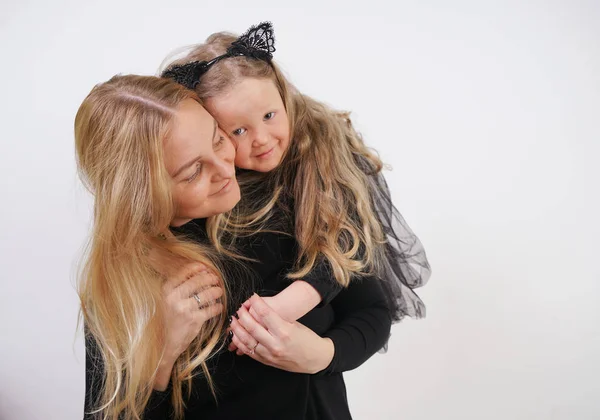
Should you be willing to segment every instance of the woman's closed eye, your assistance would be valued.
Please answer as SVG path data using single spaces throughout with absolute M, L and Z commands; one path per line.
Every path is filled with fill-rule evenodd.
M 214 148 L 217 148 L 221 146 L 225 141 L 225 137 L 223 136 L 219 136 L 219 140 L 215 143 Z
M 196 169 L 194 173 L 189 177 L 185 179 L 186 182 L 191 183 L 199 174 L 202 167 L 202 166 L 199 161 L 196 164 Z
M 200 173 L 202 168 L 202 164 L 198 161 L 195 166 L 195 170 L 193 174 L 184 180 L 187 182 L 190 183 L 195 180 Z M 225 137 L 223 136 L 219 136 L 219 140 L 218 141 L 214 143 L 214 148 L 218 148 L 223 145 L 225 141 Z

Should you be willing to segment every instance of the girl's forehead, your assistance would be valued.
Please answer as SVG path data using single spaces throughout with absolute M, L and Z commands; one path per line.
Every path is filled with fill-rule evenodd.
M 273 102 L 281 100 L 278 90 L 272 81 L 268 79 L 263 79 L 247 78 L 241 80 L 226 91 L 206 101 L 207 108 L 212 112 L 224 118 L 231 114 L 245 114 L 253 112 L 265 106 L 272 106 Z

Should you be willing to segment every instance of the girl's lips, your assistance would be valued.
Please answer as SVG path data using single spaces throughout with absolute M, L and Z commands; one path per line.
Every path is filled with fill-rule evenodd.
M 272 148 L 264 153 L 261 154 L 256 156 L 256 157 L 261 159 L 269 157 L 272 153 L 275 147 L 272 147 Z

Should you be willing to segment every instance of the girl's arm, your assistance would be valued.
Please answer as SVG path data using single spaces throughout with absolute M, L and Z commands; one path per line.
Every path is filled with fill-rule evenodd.
M 287 321 L 291 322 L 295 321 L 303 316 L 315 307 L 322 301 L 321 296 L 317 290 L 308 283 L 302 280 L 297 280 L 275 296 L 263 298 L 267 304 L 280 316 Z
M 311 271 L 301 280 L 297 280 L 277 295 L 266 299 L 267 303 L 283 318 L 288 321 L 294 321 L 300 318 L 317 306 L 322 306 L 331 302 L 338 294 L 342 290 L 342 286 L 336 282 L 329 264 L 325 259 L 320 259 L 315 265 Z
M 261 297 L 254 296 L 245 303 L 238 313 L 239 319 L 234 318 L 232 322 L 233 341 L 239 351 L 262 363 L 292 372 L 326 375 L 350 370 L 359 366 L 384 346 L 390 336 L 391 320 L 390 312 L 380 284 L 381 280 L 371 277 L 353 281 L 331 304 L 335 310 L 336 323 L 321 337 L 300 323 L 283 320 Z

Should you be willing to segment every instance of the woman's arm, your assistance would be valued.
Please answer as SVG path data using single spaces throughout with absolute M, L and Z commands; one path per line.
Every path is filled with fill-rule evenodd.
M 315 264 L 310 272 L 301 279 L 293 281 L 290 285 L 276 295 L 269 297 L 263 297 L 267 304 L 279 314 L 285 320 L 292 322 L 297 320 L 306 314 L 315 307 L 321 307 L 330 303 L 343 288 L 333 277 L 329 262 L 322 257 Z
M 354 369 L 362 364 L 385 345 L 390 335 L 392 320 L 386 297 L 380 280 L 374 277 L 367 277 L 356 279 L 331 302 L 337 322 L 323 335 L 333 341 L 335 352 L 331 364 L 321 373 L 325 374 L 348 371 Z
M 321 371 L 330 364 L 334 352 L 332 340 L 318 336 L 315 332 L 298 322 L 290 322 L 283 319 L 258 295 L 253 295 L 237 312 L 238 318 L 233 317 L 231 322 L 232 340 L 235 346 L 244 353 L 261 363 L 291 372 L 312 374 Z
M 245 353 L 256 360 L 281 369 L 295 372 L 328 374 L 350 370 L 359 366 L 371 356 L 385 345 L 390 333 L 391 325 L 391 317 L 381 285 L 378 279 L 370 277 L 354 281 L 332 301 L 336 317 L 336 324 L 321 337 L 301 324 L 288 322 L 279 317 L 261 298 L 255 295 L 238 312 L 239 319 L 233 318 L 231 326 L 233 333 L 232 339 L 235 345 Z
M 263 297 L 263 300 L 281 317 L 285 320 L 291 322 L 298 320 L 316 307 L 321 307 L 330 303 L 335 297 L 342 290 L 342 286 L 336 282 L 331 273 L 330 265 L 326 260 L 322 258 L 314 265 L 312 270 L 302 279 L 296 280 L 282 291 L 273 296 L 267 297 Z M 245 352 L 240 349 L 238 349 L 233 341 L 229 345 L 229 351 L 235 351 L 239 356 Z
M 162 360 L 157 370 L 157 374 L 152 385 L 154 389 L 151 395 L 143 416 L 144 420 L 169 418 L 171 409 L 170 397 L 171 393 L 170 384 L 171 373 L 176 360 L 198 334 L 200 329 L 207 320 L 222 313 L 223 307 L 219 300 L 223 292 L 217 277 L 202 264 L 188 264 L 178 269 L 163 285 L 164 311 L 165 339 L 166 343 Z M 97 342 L 91 333 L 86 329 L 85 333 L 86 351 L 86 389 L 84 419 L 94 419 L 103 417 L 91 412 L 99 407 L 105 375 L 105 368 L 103 359 Z

